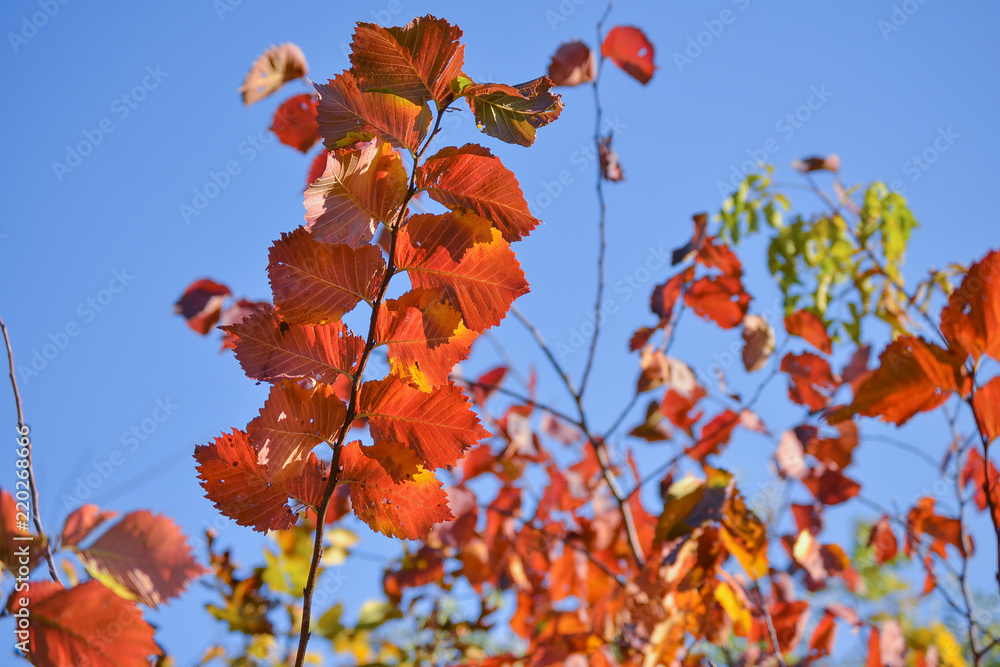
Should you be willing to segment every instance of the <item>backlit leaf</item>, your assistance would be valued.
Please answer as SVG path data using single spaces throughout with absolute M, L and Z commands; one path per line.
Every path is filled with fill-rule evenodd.
M 603 55 L 610 58 L 618 67 L 643 84 L 647 84 L 654 74 L 654 47 L 640 28 L 629 26 L 618 26 L 611 29 L 606 36 L 601 47 Z
M 701 436 L 695 444 L 685 449 L 685 453 L 699 461 L 703 461 L 710 454 L 718 453 L 721 448 L 728 443 L 734 429 L 740 422 L 740 415 L 728 409 L 714 417 L 702 428 Z
M 101 511 L 95 504 L 85 504 L 74 511 L 66 518 L 60 540 L 63 547 L 70 547 L 77 544 L 108 520 L 118 515 L 116 511 Z
M 78 550 L 78 554 L 89 570 L 107 575 L 126 588 L 144 604 L 155 607 L 170 598 L 178 596 L 190 580 L 206 571 L 193 558 L 188 543 L 177 525 L 169 518 L 143 510 L 127 514 L 85 549 Z
M 378 461 L 365 455 L 359 442 L 348 443 L 341 451 L 339 481 L 350 485 L 352 505 L 356 514 L 373 529 L 391 537 L 406 539 L 424 539 L 433 525 L 453 518 L 448 503 L 448 497 L 431 471 L 422 469 L 406 481 L 396 483 Z
M 364 90 L 380 89 L 395 94 L 419 105 L 433 99 L 441 109 L 454 98 L 450 88 L 451 82 L 462 73 L 464 48 L 459 41 L 463 31 L 444 20 L 428 15 L 415 19 L 403 27 L 384 28 L 373 23 L 359 23 L 355 31 L 351 51 L 352 72 Z
M 806 352 L 799 354 L 788 353 L 782 360 L 781 371 L 789 375 L 789 397 L 796 403 L 807 406 L 813 411 L 821 410 L 829 405 L 831 396 L 838 386 L 827 361 L 815 354 Z
M 785 316 L 785 328 L 790 335 L 799 336 L 826 354 L 831 354 L 832 350 L 830 337 L 821 319 L 811 311 L 799 311 Z
M 553 56 L 548 69 L 548 75 L 554 86 L 574 86 L 593 81 L 595 77 L 597 65 L 596 55 L 583 41 L 575 40 L 561 45 Z
M 983 386 L 975 390 L 972 402 L 977 424 L 987 442 L 991 442 L 1000 435 L 1000 375 L 992 379 Z
M 304 199 L 306 227 L 320 242 L 345 244 L 357 248 L 368 243 L 374 238 L 377 224 L 391 225 L 400 214 L 407 188 L 407 175 L 401 159 L 390 144 L 376 137 L 367 142 L 330 152 L 323 175 L 307 188 Z
M 281 379 L 313 378 L 327 384 L 333 384 L 340 374 L 351 375 L 365 344 L 364 340 L 350 333 L 342 322 L 323 325 L 302 325 L 285 323 L 272 308 L 266 308 L 236 324 L 224 328 L 235 338 L 235 353 L 245 373 L 252 379 L 272 382 Z
M 981 260 L 972 265 L 959 287 L 950 294 L 948 304 L 941 311 L 941 330 L 950 343 L 977 360 L 984 353 L 1000 361 L 1000 251 L 991 251 Z
M 299 47 L 291 43 L 286 43 L 279 46 L 272 46 L 255 62 L 240 89 L 244 103 L 248 105 L 267 97 L 289 81 L 305 76 L 309 68 L 304 55 Z
M 154 629 L 143 620 L 141 611 L 135 603 L 121 598 L 98 581 L 93 580 L 68 589 L 56 582 L 42 581 L 31 582 L 30 588 L 17 595 L 10 595 L 7 610 L 15 616 L 22 606 L 29 610 L 31 620 L 28 626 L 28 654 L 36 667 L 62 667 L 66 665 L 87 665 L 91 667 L 149 667 L 148 657 L 163 655 L 153 638 Z
M 529 146 L 535 141 L 536 129 L 549 124 L 558 118 L 563 106 L 558 95 L 549 93 L 552 83 L 547 76 L 513 86 L 495 83 L 477 84 L 465 78 L 459 78 L 457 88 L 467 101 L 473 113 L 479 129 L 489 135 L 508 143 Z
M 313 84 L 319 96 L 316 118 L 318 123 L 318 131 L 328 150 L 343 148 L 359 141 L 367 141 L 377 135 L 395 146 L 416 154 L 430 126 L 431 114 L 429 107 L 415 103 L 401 96 L 383 92 L 363 92 L 351 71 L 345 71 L 325 84 Z
M 714 277 L 703 277 L 690 284 L 684 295 L 684 302 L 700 317 L 711 320 L 724 329 L 730 329 L 740 324 L 746 314 L 751 297 L 744 291 L 740 279 L 722 275 Z
M 844 475 L 838 468 L 824 465 L 810 469 L 807 475 L 801 480 L 819 502 L 825 505 L 833 505 L 840 504 L 858 495 L 860 491 L 860 484 Z
M 357 305 L 359 301 L 373 302 L 385 270 L 385 263 L 380 248 L 365 244 L 353 249 L 349 245 L 321 243 L 301 227 L 290 234 L 284 234 L 271 248 L 269 255 L 268 273 L 276 306 L 283 321 L 295 324 L 322 324 L 338 320 Z
M 486 148 L 473 144 L 467 144 L 461 147 L 446 147 L 427 159 L 418 169 L 417 184 L 419 189 L 428 191 L 431 198 L 451 209 L 458 207 L 466 208 L 491 221 L 509 242 L 517 241 L 527 235 L 540 222 L 531 215 L 515 176 Z
M 346 416 L 346 407 L 331 385 L 318 384 L 311 389 L 306 389 L 291 381 L 285 381 L 271 387 L 268 399 L 257 417 L 248 424 L 247 431 L 251 444 L 258 453 L 258 463 L 265 466 L 268 482 L 282 482 L 301 475 L 309 462 L 311 452 L 318 443 L 336 441 Z
M 315 96 L 307 94 L 300 94 L 287 99 L 276 111 L 270 129 L 274 132 L 281 142 L 304 153 L 308 152 L 319 139 L 316 117 L 317 101 Z
M 362 387 L 359 404 L 359 414 L 368 417 L 372 436 L 376 441 L 385 440 L 397 441 L 416 451 L 431 469 L 454 465 L 466 450 L 488 435 L 471 409 L 468 400 L 458 387 L 448 384 L 429 394 L 411 386 L 403 380 L 390 376 L 382 380 L 366 382 Z

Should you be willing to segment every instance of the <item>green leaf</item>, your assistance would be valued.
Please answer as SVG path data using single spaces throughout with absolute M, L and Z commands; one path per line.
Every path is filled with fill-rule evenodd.
M 485 133 L 508 143 L 529 146 L 534 142 L 537 128 L 547 125 L 559 117 L 563 106 L 558 95 L 548 92 L 553 85 L 546 75 L 538 79 L 513 86 L 498 83 L 476 84 L 464 77 L 458 77 L 453 82 L 465 97 L 476 119 L 477 127 Z

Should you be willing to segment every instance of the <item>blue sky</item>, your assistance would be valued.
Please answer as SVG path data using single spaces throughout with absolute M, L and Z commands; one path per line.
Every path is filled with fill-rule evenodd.
M 348 66 L 346 53 L 355 20 L 399 25 L 428 12 L 446 18 L 466 31 L 466 72 L 476 80 L 515 83 L 540 76 L 559 43 L 579 37 L 594 45 L 594 25 L 606 6 L 596 0 L 483 3 L 458 2 L 252 3 L 248 2 L 96 3 L 6 1 L 0 9 L 4 79 L 3 196 L 0 236 L 6 288 L 0 292 L 0 312 L 11 330 L 18 363 L 27 366 L 38 353 L 36 375 L 18 374 L 34 440 L 43 516 L 50 531 L 57 532 L 79 480 L 121 454 L 87 500 L 121 511 L 144 506 L 173 516 L 194 539 L 217 518 L 195 479 L 192 447 L 255 417 L 267 390 L 246 379 L 231 355 L 216 354 L 217 341 L 196 337 L 170 309 L 188 282 L 209 275 L 251 298 L 267 298 L 266 253 L 272 240 L 302 223 L 301 191 L 309 160 L 275 140 L 265 129 L 282 94 L 244 109 L 236 91 L 254 59 L 269 45 L 292 40 L 303 48 L 314 80 L 324 81 Z M 833 4 L 717 0 L 703 3 L 618 2 L 608 23 L 640 25 L 656 46 L 658 71 L 647 87 L 608 67 L 601 95 L 628 180 L 608 186 L 609 285 L 635 272 L 650 255 L 680 245 L 689 237 L 691 213 L 719 208 L 719 188 L 743 162 L 765 152 L 783 181 L 793 180 L 788 161 L 805 155 L 838 152 L 846 182 L 898 181 L 923 227 L 913 236 L 906 274 L 912 279 L 931 267 L 977 259 L 1000 240 L 989 206 L 1000 175 L 997 122 L 1000 7 L 992 3 L 850 1 Z M 590 144 L 593 116 L 589 88 L 564 90 L 565 112 L 528 150 L 481 137 L 470 122 L 445 134 L 446 143 L 480 141 L 494 150 L 517 175 L 542 227 L 516 248 L 533 292 L 518 303 L 553 343 L 568 342 L 592 306 L 596 229 Z M 629 399 L 638 360 L 625 352 L 630 331 L 649 321 L 648 290 L 671 275 L 665 267 L 634 294 L 612 291 L 619 309 L 607 323 L 588 401 L 597 424 L 606 424 Z M 936 474 L 925 463 L 871 443 L 862 449 L 857 473 L 873 497 L 905 506 Z M 191 593 L 150 616 L 181 665 L 188 663 L 217 630 L 200 607 L 206 597 L 197 584 Z M 708 368 L 733 340 L 689 319 L 674 352 L 697 369 Z M 567 406 L 559 386 L 517 323 L 508 319 L 495 333 L 517 358 L 537 363 L 541 397 Z M 736 439 L 726 460 L 751 485 L 766 479 L 772 445 L 752 435 Z M 755 310 L 766 309 L 775 299 L 760 242 L 742 248 Z M 198 215 L 185 220 L 180 211 L 232 160 L 241 168 Z M 804 415 L 785 409 L 781 379 L 765 395 L 762 411 L 769 427 L 781 431 Z M 344 598 L 357 599 L 376 592 L 376 565 L 350 560 Z M 937 456 L 949 437 L 940 418 L 921 420 L 905 436 Z M 239 561 L 257 562 L 262 540 L 245 529 L 224 527 L 221 540 L 236 546 Z M 471 374 L 497 363 L 492 346 L 480 343 L 465 368 Z M 362 550 L 389 555 L 398 547 L 360 527 Z M 0 452 L 0 487 L 13 487 L 13 447 Z M 795 211 L 816 211 L 820 205 L 804 192 L 791 192 Z M 0 400 L 0 423 L 15 424 L 12 400 Z M 812 99 L 814 108 L 804 122 L 785 118 Z M 640 460 L 652 468 L 665 450 L 643 449 Z M 567 364 L 579 374 L 583 352 L 571 356 Z M 87 154 L 75 159 L 66 152 L 82 143 Z M 306 91 L 297 81 L 283 93 Z M 561 171 L 571 173 L 555 194 Z

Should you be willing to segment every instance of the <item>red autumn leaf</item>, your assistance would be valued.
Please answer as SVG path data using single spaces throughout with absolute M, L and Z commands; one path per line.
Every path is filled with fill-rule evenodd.
M 696 262 L 710 268 L 718 269 L 725 276 L 737 279 L 742 276 L 742 265 L 736 254 L 717 237 L 708 237 L 700 246 L 695 255 Z
M 777 600 L 767 605 L 768 609 L 778 642 L 777 650 L 784 654 L 793 650 L 800 642 L 808 620 L 809 603 L 803 600 Z M 764 616 L 755 614 L 750 635 L 748 639 L 753 642 L 764 642 L 768 650 L 774 650 L 770 630 Z
M 174 305 L 174 312 L 183 316 L 192 329 L 202 335 L 207 335 L 219 320 L 221 309 L 226 297 L 231 295 L 229 287 L 206 278 L 202 278 L 192 283 Z
M 553 56 L 548 69 L 548 75 L 555 86 L 574 86 L 593 81 L 596 73 L 596 55 L 583 41 L 575 40 L 561 45 Z
M 330 385 L 319 384 L 308 390 L 294 382 L 286 381 L 272 386 L 268 398 L 259 415 L 248 424 L 247 431 L 251 444 L 258 454 L 258 463 L 265 467 L 268 482 L 282 482 L 302 475 L 310 460 L 310 455 L 315 446 L 324 441 L 331 442 L 336 441 L 346 416 L 346 406 Z
M 808 406 L 811 411 L 818 411 L 828 406 L 832 395 L 839 384 L 833 375 L 828 362 L 817 355 L 808 352 L 799 354 L 786 354 L 782 361 L 781 370 L 789 375 L 789 396 L 791 400 L 799 404 Z
M 898 542 L 896 537 L 892 530 L 888 516 L 884 516 L 872 527 L 867 545 L 874 548 L 874 553 L 876 561 L 880 566 L 892 560 L 898 553 Z
M 507 366 L 501 366 L 490 370 L 479 377 L 476 382 L 469 387 L 474 403 L 481 406 L 500 386 L 508 371 Z
M 319 132 L 329 150 L 343 148 L 359 141 L 367 141 L 377 135 L 395 146 L 408 150 L 412 156 L 416 154 L 428 131 L 432 117 L 429 107 L 415 103 L 401 96 L 379 91 L 363 92 L 353 74 L 348 70 L 328 81 L 327 85 L 313 84 L 319 96 L 316 118 Z
M 323 467 L 313 454 L 302 474 L 283 483 L 268 483 L 266 467 L 258 464 L 258 454 L 251 445 L 245 432 L 234 429 L 231 433 L 224 433 L 210 445 L 196 446 L 194 456 L 198 463 L 199 478 L 208 498 L 222 514 L 242 525 L 261 532 L 287 529 L 295 525 L 296 517 L 287 503 L 290 497 L 315 510 L 321 500 L 326 482 Z
M 602 178 L 609 181 L 616 182 L 624 180 L 624 174 L 620 163 L 618 154 L 612 146 L 612 137 L 610 134 L 599 139 L 599 161 Z
M 487 148 L 474 144 L 467 144 L 461 147 L 446 147 L 427 159 L 417 170 L 417 188 L 427 191 L 432 199 L 453 210 L 460 207 L 470 210 L 492 222 L 508 242 L 514 242 L 529 234 L 540 222 L 531 215 L 515 176 Z
M 641 327 L 635 331 L 629 341 L 629 351 L 632 352 L 636 351 L 646 346 L 656 329 L 649 327 Z
M 907 517 L 907 538 L 904 548 L 904 553 L 908 556 L 915 554 L 920 534 L 929 535 L 932 539 L 929 549 L 943 559 L 947 558 L 946 545 L 953 545 L 964 558 L 967 554 L 965 546 L 961 543 L 962 529 L 961 521 L 956 518 L 945 517 L 934 513 L 935 499 L 931 497 L 922 497 L 910 510 Z
M 85 504 L 72 512 L 65 520 L 60 541 L 63 547 L 73 547 L 83 540 L 106 521 L 118 515 L 116 511 L 102 511 L 94 504 Z
M 831 655 L 833 648 L 836 632 L 835 615 L 828 611 L 824 611 L 824 615 L 814 629 L 809 642 L 806 664 L 810 664 L 814 661 L 825 657 Z
M 952 346 L 957 348 L 965 354 L 971 355 L 976 362 L 983 353 L 1000 361 L 1000 251 L 991 251 L 980 261 L 972 265 L 961 284 L 949 297 L 948 303 L 941 312 L 941 330 Z
M 870 354 L 870 346 L 866 345 L 855 351 L 850 360 L 841 373 L 842 380 L 850 385 L 855 394 L 862 383 L 869 378 L 873 371 L 868 368 L 868 362 Z
M 852 463 L 854 450 L 859 443 L 857 425 L 852 420 L 835 425 L 841 435 L 835 438 L 820 438 L 816 436 L 807 438 L 805 442 L 805 452 L 811 455 L 820 461 L 832 463 L 843 470 Z
M 707 229 L 708 217 L 705 212 L 695 214 L 692 218 L 694 225 L 694 233 L 691 239 L 684 245 L 673 250 L 672 255 L 672 265 L 676 265 L 685 261 L 699 251 L 707 239 Z
M 365 346 L 365 340 L 350 333 L 342 322 L 323 325 L 298 325 L 281 321 L 276 312 L 270 307 L 253 314 L 239 323 L 224 328 L 235 338 L 235 353 L 245 373 L 252 379 L 272 382 L 284 378 L 292 379 L 309 378 L 332 385 L 340 374 L 351 375 Z
M 534 80 L 514 85 L 495 83 L 477 84 L 466 78 L 459 79 L 458 88 L 468 103 L 473 114 L 478 128 L 486 134 L 502 141 L 527 147 L 533 144 L 537 129 L 555 121 L 561 113 L 563 106 L 559 95 L 549 92 L 553 84 L 548 77 L 544 76 Z
M 827 505 L 833 505 L 840 504 L 858 495 L 860 491 L 860 484 L 844 475 L 840 469 L 825 464 L 809 470 L 807 475 L 802 478 L 803 483 L 820 503 Z
M 728 443 L 734 429 L 740 422 L 740 415 L 728 409 L 717 415 L 704 426 L 701 431 L 701 436 L 695 444 L 685 449 L 685 453 L 702 463 L 709 454 L 718 453 L 719 449 Z
M 652 77 L 655 69 L 654 60 L 654 48 L 640 28 L 629 26 L 617 26 L 610 30 L 603 41 L 601 49 L 603 55 L 610 58 L 620 68 L 641 83 L 646 84 Z
M 240 90 L 245 105 L 249 105 L 272 94 L 287 82 L 306 75 L 308 68 L 304 54 L 299 47 L 291 43 L 286 43 L 279 46 L 272 46 L 255 61 Z
M 290 234 L 285 234 L 272 245 L 269 254 L 268 273 L 276 306 L 283 321 L 293 324 L 322 324 L 338 320 L 363 300 L 369 304 L 373 302 L 384 275 L 385 262 L 378 247 L 365 244 L 353 249 L 349 245 L 321 243 L 301 227 Z
M 808 505 L 792 503 L 790 507 L 796 526 L 798 532 L 806 531 L 813 535 L 817 535 L 822 530 L 823 522 L 821 513 L 822 509 L 822 505 L 812 504 Z
M 235 349 L 235 341 L 233 337 L 225 328 L 234 324 L 241 322 L 245 318 L 258 312 L 265 311 L 269 311 L 273 309 L 272 303 L 266 302 L 256 302 L 245 299 L 241 299 L 223 311 L 219 319 L 218 326 L 223 329 L 223 336 L 222 349 Z
M 441 109 L 454 98 L 450 88 L 451 82 L 462 73 L 464 48 L 459 41 L 462 35 L 461 29 L 431 15 L 415 19 L 403 27 L 384 28 L 373 23 L 358 23 L 351 46 L 352 72 L 364 90 L 379 89 L 388 91 L 419 105 L 433 99 Z
M 665 283 L 654 288 L 651 298 L 650 305 L 651 311 L 660 318 L 661 325 L 667 323 L 671 318 L 676 301 L 680 297 L 685 284 L 694 277 L 694 267 L 690 267 L 672 277 Z
M 956 377 L 961 371 L 963 362 L 946 350 L 915 336 L 901 336 L 892 342 L 880 356 L 880 365 L 859 388 L 851 404 L 837 411 L 828 418 L 831 423 L 846 419 L 856 414 L 880 418 L 884 421 L 902 425 L 919 412 L 932 410 L 942 404 L 959 387 Z
M 670 388 L 665 394 L 660 404 L 660 413 L 677 427 L 685 432 L 689 437 L 693 437 L 692 427 L 701 417 L 703 413 L 699 412 L 691 416 L 691 412 L 700 399 L 708 395 L 702 386 L 698 386 L 687 395 Z
M 448 503 L 448 497 L 431 471 L 422 469 L 405 481 L 395 482 L 378 461 L 365 455 L 358 441 L 347 444 L 341 451 L 339 481 L 350 485 L 352 505 L 356 514 L 373 529 L 389 536 L 404 539 L 424 539 L 433 525 L 453 518 Z
M 476 332 L 481 332 L 500 323 L 507 313 L 515 299 L 529 291 L 522 271 L 514 253 L 498 232 L 494 232 L 492 242 L 476 244 L 463 255 L 460 261 L 455 260 L 444 246 L 417 247 L 406 228 L 402 231 L 398 242 L 396 262 L 399 269 L 407 271 L 414 288 L 443 289 L 448 299 L 461 313 L 466 326 Z M 447 225 L 448 218 L 441 216 L 441 225 Z
M 961 473 L 960 482 L 963 488 L 972 483 L 974 493 L 973 497 L 976 505 L 981 512 L 990 505 L 986 489 L 986 474 L 987 466 L 983 456 L 977 448 L 971 448 L 966 463 Z M 1000 508 L 1000 473 L 991 459 L 988 466 L 989 470 L 989 490 L 992 497 L 994 506 Z
M 745 292 L 740 279 L 727 276 L 702 277 L 690 285 L 684 295 L 684 301 L 700 317 L 711 320 L 724 329 L 730 329 L 740 324 L 746 314 L 751 297 Z
M 342 243 L 357 248 L 373 240 L 379 220 L 388 226 L 399 216 L 407 189 L 407 175 L 401 159 L 389 144 L 376 137 L 369 142 L 331 151 L 323 175 L 309 186 L 304 197 L 306 228 L 320 241 L 327 243 Z
M 414 289 L 395 300 L 388 300 L 382 304 L 376 325 L 375 342 L 377 346 L 386 344 L 392 373 L 424 391 L 430 391 L 434 388 L 448 383 L 448 378 L 453 366 L 468 357 L 476 333 L 466 328 L 458 311 L 442 300 L 442 291 Z
M 437 248 L 443 248 L 451 259 L 457 262 L 461 261 L 467 251 L 477 244 L 490 244 L 493 239 L 493 231 L 488 220 L 466 209 L 459 208 L 440 215 L 430 214 L 412 215 L 406 219 L 405 226 L 408 239 L 413 247 L 420 248 L 432 255 Z
M 827 355 L 832 353 L 831 339 L 821 319 L 814 312 L 802 310 L 785 316 L 785 328 L 790 335 L 801 337 Z
M 308 94 L 300 94 L 287 99 L 277 110 L 273 118 L 271 128 L 281 142 L 304 153 L 308 152 L 320 138 L 316 119 L 317 107 L 317 100 L 315 96 Z
M 822 170 L 837 172 L 840 166 L 838 154 L 831 154 L 825 157 L 817 156 L 813 156 L 798 160 L 792 160 L 791 166 L 800 172 L 805 173 Z
M 179 527 L 169 518 L 142 510 L 127 514 L 86 548 L 76 551 L 91 572 L 98 572 L 111 578 L 135 595 L 139 602 L 154 607 L 180 594 L 189 582 L 206 571 L 193 558 L 188 544 Z
M 980 388 L 976 389 L 973 394 L 972 403 L 977 425 L 987 443 L 991 442 L 1000 435 L 1000 376 L 996 376 Z
M 27 628 L 27 653 L 36 667 L 62 667 L 66 665 L 87 665 L 91 667 L 149 667 L 149 657 L 163 655 L 155 642 L 153 628 L 143 620 L 141 611 L 136 604 L 119 596 L 98 581 L 92 580 L 69 589 L 56 582 L 35 581 L 21 593 L 9 597 L 7 611 L 17 617 L 22 607 L 30 611 L 30 622 Z
M 469 401 L 459 389 L 452 385 L 444 385 L 428 395 L 392 375 L 382 380 L 365 382 L 362 386 L 359 403 L 359 414 L 367 417 L 374 441 L 387 440 L 397 441 L 416 451 L 431 469 L 452 466 L 458 461 L 464 451 L 489 435 L 480 425 L 477 416 L 471 411 Z
M 27 566 L 30 571 L 43 555 L 45 543 L 32 533 L 28 526 L 30 518 L 25 511 L 24 503 L 16 501 L 10 493 L 0 489 L 0 564 L 13 573 L 18 571 L 21 566 Z M 23 562 L 24 554 L 24 548 L 26 544 L 30 545 L 28 552 L 28 562 Z

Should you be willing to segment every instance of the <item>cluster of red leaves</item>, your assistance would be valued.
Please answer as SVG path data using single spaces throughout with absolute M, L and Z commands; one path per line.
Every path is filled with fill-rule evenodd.
M 536 225 L 514 175 L 486 148 L 473 144 L 446 148 L 421 159 L 442 112 L 463 96 L 484 133 L 512 143 L 530 145 L 537 129 L 557 118 L 562 107 L 546 76 L 520 85 L 478 84 L 464 75 L 460 29 L 428 15 L 398 29 L 359 23 L 353 39 L 350 70 L 316 87 L 316 96 L 296 95 L 279 106 L 272 128 L 282 141 L 305 152 L 320 138 L 325 146 L 304 195 L 305 225 L 283 236 L 271 247 L 268 269 L 274 305 L 242 302 L 222 311 L 229 289 L 205 279 L 192 284 L 176 306 L 195 330 L 205 334 L 219 319 L 247 377 L 272 384 L 266 403 L 245 429 L 225 434 L 195 452 L 202 484 L 217 508 L 238 523 L 264 532 L 294 525 L 293 506 L 319 511 L 333 485 L 347 485 L 355 513 L 375 530 L 400 538 L 423 539 L 433 525 L 451 518 L 447 494 L 432 471 L 456 465 L 468 449 L 487 436 L 465 395 L 448 378 L 454 365 L 467 357 L 475 337 L 502 321 L 514 300 L 529 290 L 510 243 L 523 239 Z M 265 56 L 273 73 L 261 76 L 258 62 L 244 89 L 259 80 L 280 82 L 305 71 L 304 59 L 295 68 L 276 54 Z M 381 380 L 363 378 L 367 359 L 375 348 L 386 352 L 391 372 Z M 360 336 L 347 327 L 342 318 L 363 302 L 372 310 L 369 330 Z M 444 207 L 445 213 L 409 214 L 408 202 L 421 191 Z M 389 280 L 406 272 L 411 288 L 393 300 L 385 297 Z M 367 428 L 372 445 L 347 440 L 351 427 Z M 332 446 L 332 457 L 312 451 L 323 442 Z M 226 317 L 232 308 L 242 308 L 240 319 Z

